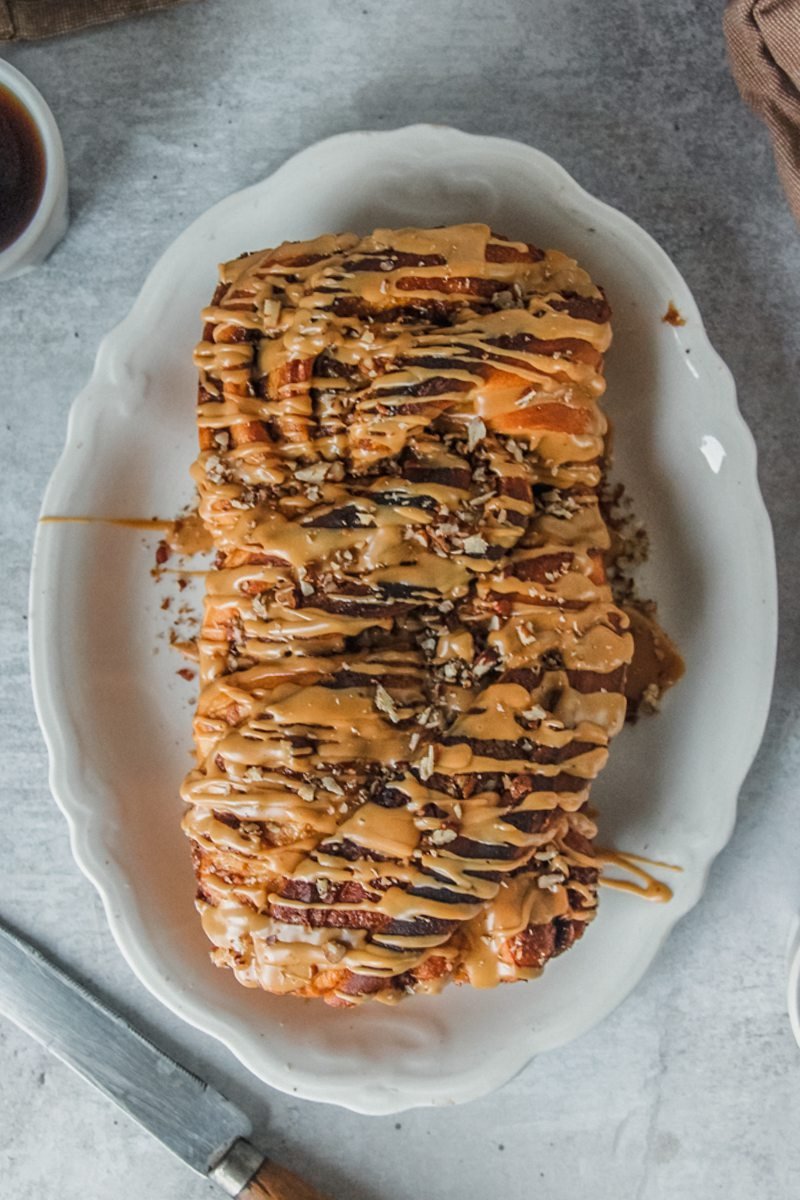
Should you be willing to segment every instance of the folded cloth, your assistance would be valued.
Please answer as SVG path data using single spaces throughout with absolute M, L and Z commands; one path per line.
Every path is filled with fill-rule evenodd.
M 85 27 L 168 7 L 182 0 L 0 0 L 0 41 L 30 40 L 62 35 Z
M 733 74 L 743 98 L 765 122 L 770 132 L 779 173 L 795 217 L 800 223 L 800 0 L 729 0 L 724 19 L 724 27 Z

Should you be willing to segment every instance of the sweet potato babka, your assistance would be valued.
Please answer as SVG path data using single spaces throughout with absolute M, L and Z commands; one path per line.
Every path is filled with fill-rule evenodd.
M 193 469 L 202 516 L 218 553 L 208 575 L 200 645 L 201 691 L 194 729 L 198 762 L 183 786 L 202 920 L 216 960 L 245 984 L 345 1005 L 438 991 L 449 980 L 481 987 L 537 976 L 548 959 L 571 946 L 595 914 L 598 869 L 587 797 L 625 715 L 624 679 L 633 650 L 628 617 L 614 602 L 605 574 L 609 535 L 598 501 L 604 466 L 603 355 L 610 341 L 610 310 L 602 291 L 572 259 L 468 225 L 434 229 L 377 230 L 367 237 L 345 234 L 280 245 L 224 264 L 198 349 L 200 454 Z

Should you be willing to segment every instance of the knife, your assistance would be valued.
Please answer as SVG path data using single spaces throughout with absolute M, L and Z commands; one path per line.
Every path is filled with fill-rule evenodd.
M 326 1200 L 321 1194 L 291 1172 L 267 1159 L 249 1140 L 252 1130 L 250 1121 L 235 1104 L 166 1055 L 51 962 L 34 947 L 0 922 L 0 1011 L 90 1082 L 197 1172 L 215 1181 L 229 1195 L 245 1200 Z

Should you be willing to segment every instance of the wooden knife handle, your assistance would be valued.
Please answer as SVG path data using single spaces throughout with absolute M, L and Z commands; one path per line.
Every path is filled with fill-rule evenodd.
M 290 1171 L 267 1159 L 262 1164 L 256 1174 L 239 1194 L 239 1200 L 328 1200 L 321 1193 Z
M 254 1145 L 244 1138 L 238 1138 L 209 1172 L 210 1178 L 215 1182 L 230 1196 L 240 1200 L 328 1200 L 325 1196 L 293 1173 L 268 1159 Z

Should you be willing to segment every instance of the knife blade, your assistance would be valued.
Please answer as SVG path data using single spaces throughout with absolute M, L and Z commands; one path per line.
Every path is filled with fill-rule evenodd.
M 311 1186 L 265 1157 L 250 1141 L 251 1121 L 234 1103 L 164 1053 L 24 939 L 0 922 L 0 1011 L 107 1096 L 197 1172 L 216 1181 L 229 1195 L 254 1200 L 325 1200 Z

